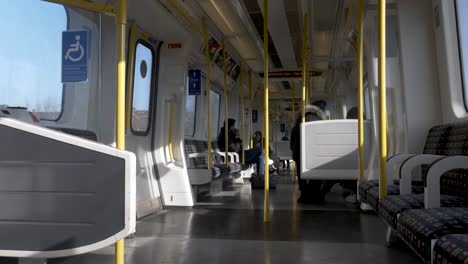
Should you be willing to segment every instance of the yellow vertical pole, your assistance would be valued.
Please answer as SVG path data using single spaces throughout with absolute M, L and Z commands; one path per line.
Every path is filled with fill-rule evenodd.
M 225 164 L 228 164 L 228 149 L 229 145 L 228 140 L 228 94 L 227 79 L 227 75 L 226 54 L 225 45 L 225 41 L 223 38 L 222 42 L 223 58 L 224 88 L 224 105 L 225 119 L 224 123 L 225 131 Z
M 264 145 L 265 157 L 265 170 L 264 174 L 265 180 L 265 184 L 264 191 L 265 189 L 264 206 L 264 222 L 266 223 L 270 221 L 269 200 L 269 87 L 268 89 L 269 72 L 268 57 L 269 59 L 268 50 L 268 38 L 269 34 L 268 29 L 268 0 L 263 0 L 264 20 L 264 25 L 263 29 L 264 41 L 264 100 L 264 108 L 265 130 L 265 141 Z
M 306 92 L 306 87 L 307 83 L 306 76 L 306 60 L 307 44 L 307 40 L 308 20 L 308 14 L 305 14 L 303 24 L 303 30 L 302 57 L 302 64 L 303 68 L 302 79 L 303 84 L 302 87 L 302 102 L 301 106 L 302 118 L 302 123 L 306 122 L 305 121 L 305 112 Z
M 379 189 L 379 198 L 385 197 L 387 193 L 387 177 L 386 173 L 387 157 L 387 122 L 386 99 L 386 0 L 379 0 L 378 5 L 379 27 L 379 78 L 380 102 L 379 106 L 380 114 L 380 139 L 380 166 Z
M 241 130 L 242 135 L 241 137 L 244 141 L 245 139 L 245 114 L 244 95 L 244 87 L 243 70 L 243 66 L 241 62 L 240 64 L 240 90 L 241 102 L 241 106 L 242 120 L 241 121 L 242 125 Z M 245 164 L 245 153 L 244 142 L 243 140 L 242 147 L 242 164 Z
M 205 17 L 203 21 L 204 27 L 205 52 L 205 63 L 206 79 L 206 83 L 207 117 L 207 128 L 208 146 L 207 150 L 208 152 L 208 168 L 211 169 L 212 167 L 212 154 L 211 156 L 212 148 L 212 144 L 211 137 L 212 139 L 211 130 L 211 108 L 210 104 L 211 78 L 211 63 L 209 45 L 209 36 L 207 19 Z
M 126 36 L 127 14 L 127 0 L 117 0 L 117 14 L 116 18 L 117 34 L 117 86 L 116 119 L 116 145 L 118 149 L 123 150 L 125 149 L 125 95 L 126 73 Z M 115 264 L 124 264 L 124 239 L 117 241 L 115 248 Z
M 364 143 L 364 120 L 363 87 L 363 75 L 364 69 L 363 62 L 363 46 L 364 20 L 364 0 L 358 0 L 358 41 L 357 45 L 358 49 L 358 142 L 359 150 L 358 148 L 359 169 L 359 173 L 358 177 L 359 181 L 364 181 L 364 155 L 363 151 Z
M 253 124 L 252 115 L 253 107 L 252 88 L 252 80 L 251 71 L 250 69 L 248 74 L 249 96 L 249 101 L 250 105 L 249 114 L 249 123 L 250 141 L 250 148 L 253 148 Z

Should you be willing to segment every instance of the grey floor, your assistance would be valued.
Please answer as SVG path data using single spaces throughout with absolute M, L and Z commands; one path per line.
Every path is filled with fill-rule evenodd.
M 136 237 L 126 240 L 126 264 L 182 263 L 257 263 L 371 263 L 420 263 L 406 247 L 385 248 L 385 225 L 375 214 L 359 212 L 358 207 L 344 203 L 337 188 L 327 196 L 327 206 L 301 206 L 296 203 L 298 193 L 296 185 L 292 183 L 286 172 L 279 180 L 277 189 L 271 191 L 271 220 L 269 224 L 263 224 L 263 190 L 251 190 L 249 185 L 238 185 L 213 197 L 203 199 L 195 208 L 186 208 L 182 209 L 172 208 L 154 214 L 138 221 Z M 114 264 L 114 249 L 110 247 L 94 253 L 76 257 L 60 262 L 66 264 Z

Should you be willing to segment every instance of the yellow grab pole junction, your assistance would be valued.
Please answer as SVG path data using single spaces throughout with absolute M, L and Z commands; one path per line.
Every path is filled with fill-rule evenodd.
M 248 76 L 249 95 L 249 105 L 250 103 L 249 112 L 249 124 L 250 142 L 250 147 L 252 150 L 253 146 L 253 124 L 252 115 L 253 107 L 252 88 L 252 79 L 251 72 L 249 69 Z
M 363 151 L 364 143 L 364 115 L 363 92 L 363 72 L 364 68 L 363 63 L 363 49 L 364 17 L 364 0 L 358 0 L 358 33 L 357 46 L 358 50 L 357 54 L 358 64 L 358 123 L 358 147 L 359 173 L 358 177 L 359 181 L 364 181 L 364 155 Z
M 303 24 L 304 24 L 303 28 L 302 51 L 302 64 L 303 68 L 302 79 L 303 84 L 302 85 L 302 98 L 301 109 L 302 115 L 301 113 L 302 119 L 302 123 L 305 123 L 305 111 L 306 93 L 307 79 L 306 74 L 307 76 L 306 67 L 307 67 L 306 63 L 307 43 L 308 14 L 305 14 Z
M 265 164 L 264 181 L 265 185 L 264 187 L 265 191 L 264 196 L 264 222 L 266 223 L 270 221 L 269 200 L 269 99 L 268 76 L 269 69 L 268 60 L 268 38 L 269 34 L 268 29 L 268 0 L 263 0 L 264 22 L 263 32 L 264 38 L 264 99 L 264 115 L 265 141 L 264 145 L 265 157 Z
M 241 62 L 240 65 L 240 86 L 241 106 L 241 110 L 242 116 L 241 121 L 242 125 L 241 130 L 241 137 L 244 141 L 245 137 L 245 114 L 244 95 L 244 87 L 243 70 L 243 66 Z M 242 142 L 242 147 L 241 145 L 242 151 L 242 164 L 245 164 L 245 153 L 244 142 Z
M 380 119 L 379 127 L 380 153 L 380 166 L 379 189 L 379 198 L 381 199 L 386 196 L 387 192 L 387 177 L 386 173 L 387 157 L 387 122 L 386 99 L 386 0 L 379 0 L 378 5 L 379 29 L 379 81 L 380 99 L 379 103 Z
M 211 82 L 211 63 L 209 47 L 209 38 L 208 23 L 205 17 L 203 21 L 204 26 L 204 30 L 205 52 L 205 59 L 206 82 L 206 91 L 207 113 L 207 133 L 208 140 L 207 153 L 212 153 L 212 144 L 211 137 L 212 139 L 211 130 L 211 113 L 210 104 Z M 211 169 L 212 167 L 212 155 L 208 155 L 208 168 Z
M 125 149 L 125 95 L 126 73 L 126 37 L 127 15 L 127 0 L 117 0 L 117 20 L 116 18 L 117 26 L 117 94 L 116 139 L 117 148 L 123 150 Z M 115 250 L 115 264 L 124 264 L 124 240 L 121 240 L 116 243 Z
M 229 148 L 228 139 L 228 98 L 227 77 L 227 73 L 226 56 L 225 41 L 223 38 L 222 42 L 223 60 L 223 66 L 224 86 L 224 105 L 225 119 L 224 123 L 225 143 L 225 164 L 228 164 L 228 146 Z

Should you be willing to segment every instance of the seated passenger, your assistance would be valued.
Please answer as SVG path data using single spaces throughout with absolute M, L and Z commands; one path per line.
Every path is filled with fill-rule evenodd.
M 265 170 L 265 160 L 263 152 L 261 147 L 254 145 L 254 148 L 245 150 L 245 164 L 256 164 L 257 168 L 257 174 L 260 179 L 264 180 Z M 241 158 L 242 154 L 242 140 L 239 136 L 239 131 L 235 127 L 235 120 L 230 118 L 227 123 L 228 131 L 228 144 L 227 144 L 229 152 L 234 152 L 238 153 Z M 223 126 L 220 131 L 217 141 L 219 147 L 221 151 L 225 151 L 226 144 L 225 143 L 225 132 L 226 122 L 224 122 Z
M 292 153 L 293 160 L 295 161 L 299 186 L 299 190 L 302 191 L 298 200 L 299 203 L 324 203 L 324 197 L 328 189 L 328 186 L 323 186 L 327 189 L 322 190 L 322 180 L 305 180 L 301 179 L 301 151 L 300 130 L 302 119 L 301 113 L 296 120 L 295 125 L 291 132 L 291 137 L 290 146 Z M 326 118 L 324 113 L 318 106 L 314 105 L 307 105 L 305 111 L 305 122 L 325 120 Z

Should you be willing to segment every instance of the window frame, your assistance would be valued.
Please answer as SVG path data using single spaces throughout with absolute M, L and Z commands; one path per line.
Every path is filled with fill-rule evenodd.
M 155 75 L 156 69 L 156 59 L 157 61 L 156 55 L 157 55 L 152 44 L 148 42 L 143 39 L 139 38 L 135 44 L 135 55 L 139 44 L 144 46 L 149 49 L 152 55 L 152 69 L 151 74 L 149 99 L 148 112 L 148 123 L 145 131 L 134 130 L 133 123 L 133 112 L 134 100 L 133 102 L 135 91 L 135 74 L 137 66 L 136 63 L 136 55 L 134 61 L 134 66 L 132 70 L 132 82 L 133 84 L 131 98 L 131 105 L 130 110 L 131 108 L 130 119 L 130 130 L 134 136 L 148 136 L 152 127 L 153 113 L 152 108 L 153 110 L 155 83 L 156 79 Z
M 465 83 L 468 82 L 468 81 L 465 77 L 465 68 L 467 68 L 468 71 L 468 67 L 467 67 L 464 67 L 462 43 L 461 42 L 461 37 L 460 24 L 459 13 L 458 0 L 454 0 L 456 28 L 456 32 L 458 49 L 459 64 L 461 81 L 461 86 L 463 97 L 463 103 L 465 111 L 466 112 L 468 113 L 468 85 Z M 468 49 L 467 51 L 464 52 L 468 52 Z
M 198 105 L 198 100 L 199 96 L 197 95 L 188 95 L 188 91 L 189 87 L 187 82 L 187 99 L 190 96 L 194 96 L 195 98 L 194 115 L 194 119 L 192 128 L 192 132 L 189 136 L 187 133 L 186 135 L 184 130 L 184 137 L 194 137 L 196 132 L 197 115 Z M 184 125 L 184 129 L 185 131 L 185 127 Z M 186 113 L 187 115 L 187 110 Z M 187 102 L 186 103 L 187 105 Z

